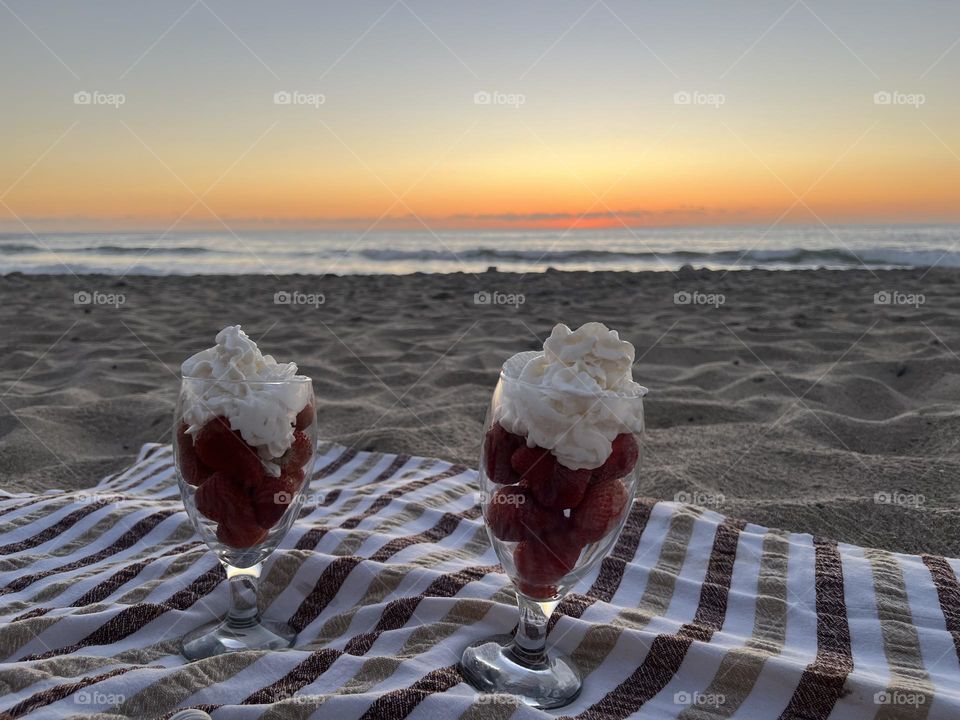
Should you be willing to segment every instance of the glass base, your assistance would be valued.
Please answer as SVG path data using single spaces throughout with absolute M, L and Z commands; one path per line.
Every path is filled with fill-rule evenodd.
M 577 697 L 582 687 L 582 680 L 578 669 L 568 657 L 553 651 L 534 657 L 527 655 L 524 650 L 516 645 L 513 637 L 506 635 L 480 640 L 464 650 L 460 664 L 461 673 L 468 683 L 481 692 L 512 694 L 528 706 L 543 709 L 557 708 L 567 705 Z
M 255 620 L 244 623 L 235 623 L 228 619 L 203 626 L 184 637 L 182 643 L 182 653 L 188 660 L 196 660 L 222 654 L 247 650 L 274 650 L 287 649 L 295 643 L 296 633 L 287 623 Z

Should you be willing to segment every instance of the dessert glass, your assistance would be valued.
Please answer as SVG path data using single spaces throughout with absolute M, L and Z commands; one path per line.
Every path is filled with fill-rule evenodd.
M 258 609 L 260 566 L 284 538 L 303 504 L 303 495 L 309 482 L 316 444 L 317 426 L 312 381 L 304 375 L 278 381 L 231 380 L 183 377 L 174 419 L 174 457 L 182 500 L 197 532 L 225 567 L 229 588 L 229 610 L 225 617 L 188 634 L 182 641 L 182 654 L 192 660 L 229 652 L 256 649 L 280 649 L 292 646 L 297 634 L 284 622 L 263 620 Z M 267 392 L 307 401 L 295 418 L 293 444 L 278 458 L 264 458 L 235 431 L 224 416 L 207 420 L 195 435 L 187 434 L 186 416 L 226 387 L 236 396 Z
M 528 705 L 539 708 L 556 708 L 567 704 L 578 696 L 582 682 L 580 672 L 569 658 L 545 647 L 549 617 L 570 588 L 590 573 L 613 546 L 627 518 L 638 484 L 640 461 L 640 438 L 637 432 L 617 433 L 606 461 L 598 468 L 573 470 L 560 463 L 553 452 L 528 445 L 526 438 L 509 432 L 499 422 L 505 397 L 542 403 L 578 406 L 586 411 L 580 422 L 590 422 L 592 408 L 602 408 L 608 420 L 621 415 L 642 421 L 644 388 L 636 384 L 630 394 L 549 389 L 519 381 L 509 367 L 519 367 L 536 352 L 516 355 L 504 365 L 487 414 L 479 474 L 481 504 L 488 534 L 501 564 L 517 590 L 519 623 L 513 636 L 498 636 L 473 643 L 464 651 L 459 668 L 467 681 L 481 692 L 511 693 Z M 575 420 L 565 432 L 579 432 Z

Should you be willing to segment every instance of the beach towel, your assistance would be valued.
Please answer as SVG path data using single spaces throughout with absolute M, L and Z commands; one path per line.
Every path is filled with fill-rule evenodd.
M 169 445 L 145 445 L 133 466 L 83 491 L 0 495 L 0 718 L 156 718 L 183 708 L 201 708 L 216 718 L 517 718 L 827 719 L 960 718 L 960 562 L 951 558 L 899 554 L 750 524 L 695 505 L 638 497 L 613 551 L 565 597 L 551 620 L 548 644 L 575 658 L 586 679 L 575 703 L 550 713 L 518 705 L 510 695 L 479 695 L 464 682 L 456 666 L 464 646 L 484 637 L 512 631 L 518 619 L 514 593 L 487 539 L 478 502 L 476 470 L 434 459 L 357 451 L 333 444 L 322 444 L 300 517 L 262 570 L 263 615 L 288 621 L 299 633 L 295 649 L 282 652 L 244 652 L 188 663 L 178 654 L 180 637 L 226 612 L 227 590 L 222 566 L 194 533 L 180 499 Z

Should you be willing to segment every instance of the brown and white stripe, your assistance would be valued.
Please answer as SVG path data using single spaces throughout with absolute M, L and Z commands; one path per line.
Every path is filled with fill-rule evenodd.
M 296 649 L 283 653 L 248 653 L 187 664 L 177 653 L 177 639 L 225 610 L 224 571 L 193 535 L 180 502 L 169 446 L 146 445 L 135 465 L 84 492 L 0 498 L 0 717 L 65 717 L 98 712 L 114 717 L 164 717 L 183 707 L 202 707 L 218 718 L 352 717 L 356 718 L 457 717 L 465 720 L 549 717 L 505 697 L 481 698 L 465 685 L 456 665 L 462 647 L 486 635 L 509 631 L 517 621 L 513 594 L 488 543 L 475 496 L 475 472 L 437 460 L 373 454 L 325 444 L 315 466 L 310 499 L 263 575 L 264 612 L 289 622 L 300 632 Z M 565 598 L 550 622 L 550 644 L 573 656 L 587 678 L 582 696 L 562 712 L 580 718 L 753 718 L 918 720 L 960 716 L 960 584 L 955 561 L 933 556 L 908 557 L 757 527 L 678 503 L 637 500 L 612 551 Z

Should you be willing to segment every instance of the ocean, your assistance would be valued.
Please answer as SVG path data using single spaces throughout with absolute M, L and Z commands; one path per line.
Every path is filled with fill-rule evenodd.
M 399 274 L 415 272 L 482 272 L 492 265 L 502 271 L 539 272 L 551 267 L 561 270 L 596 270 L 673 271 L 685 265 L 730 270 L 761 268 L 778 270 L 931 267 L 960 267 L 960 225 L 847 225 L 828 228 L 822 226 L 754 227 L 647 228 L 562 231 L 403 231 L 374 233 L 319 231 L 128 233 L 0 234 L 0 273 L 151 274 Z

